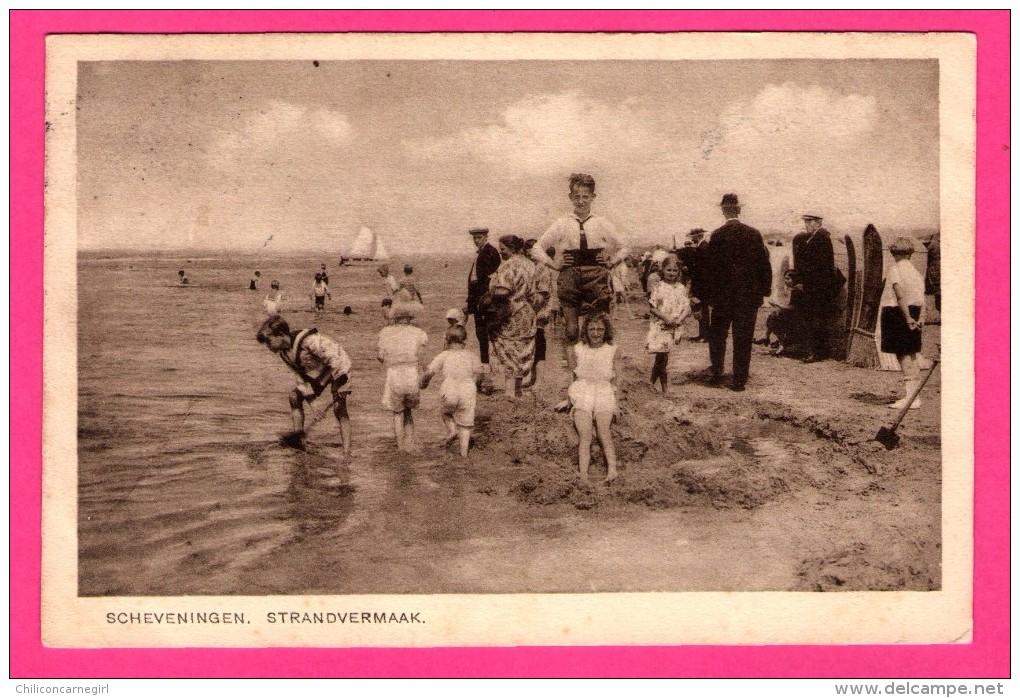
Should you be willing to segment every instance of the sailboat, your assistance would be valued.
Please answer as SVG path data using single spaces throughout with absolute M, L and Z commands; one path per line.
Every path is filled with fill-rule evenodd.
M 389 260 L 389 253 L 382 238 L 368 227 L 362 227 L 353 243 L 341 260 L 341 264 L 358 263 L 369 263 Z

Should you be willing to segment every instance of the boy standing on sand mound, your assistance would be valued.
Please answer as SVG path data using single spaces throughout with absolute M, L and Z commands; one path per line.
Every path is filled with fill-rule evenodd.
M 598 312 L 609 313 L 611 297 L 610 271 L 627 257 L 627 249 L 622 243 L 613 224 L 606 219 L 590 213 L 595 197 L 595 179 L 589 174 L 572 174 L 569 180 L 569 197 L 574 211 L 557 219 L 539 239 L 532 249 L 535 261 L 559 272 L 557 283 L 557 294 L 564 321 L 564 345 L 569 348 L 577 344 L 579 333 L 578 318 Z M 555 260 L 543 251 L 550 247 L 555 248 Z M 572 353 L 567 351 L 568 365 L 573 369 L 574 361 Z
M 339 424 L 345 457 L 351 453 L 351 430 L 346 398 L 351 393 L 350 376 L 352 365 L 346 352 L 336 342 L 312 328 L 293 331 L 282 317 L 275 315 L 263 322 L 256 336 L 257 340 L 279 355 L 282 361 L 298 375 L 298 382 L 289 399 L 294 432 L 284 437 L 288 444 L 302 446 L 305 432 L 304 405 L 322 394 L 327 386 L 331 388 L 334 414 Z

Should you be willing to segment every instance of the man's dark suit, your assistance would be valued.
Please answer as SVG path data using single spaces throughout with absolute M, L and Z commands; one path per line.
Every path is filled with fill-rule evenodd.
M 713 232 L 705 256 L 707 302 L 712 308 L 709 342 L 713 376 L 717 378 L 722 375 L 726 349 L 726 339 L 732 324 L 733 344 L 733 383 L 735 388 L 743 388 L 748 378 L 752 344 L 758 308 L 771 291 L 772 273 L 768 253 L 759 231 L 731 218 L 724 225 Z
M 491 244 L 487 242 L 479 249 L 469 277 L 466 310 L 467 314 L 474 314 L 476 336 L 478 340 L 481 363 L 489 364 L 489 339 L 487 321 L 487 315 L 478 309 L 478 305 L 481 298 L 489 289 L 489 280 L 491 275 L 496 272 L 501 262 L 500 252 Z
M 798 306 L 802 311 L 809 324 L 809 349 L 814 358 L 827 358 L 829 354 L 828 345 L 828 325 L 834 309 L 833 302 L 840 289 L 835 287 L 836 277 L 833 248 L 830 235 L 824 228 L 820 228 L 813 233 L 803 232 L 793 238 L 793 265 L 803 289 Z

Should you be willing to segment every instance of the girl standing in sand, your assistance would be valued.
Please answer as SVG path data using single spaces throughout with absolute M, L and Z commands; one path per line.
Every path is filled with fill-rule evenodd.
M 918 385 L 920 369 L 917 356 L 921 349 L 924 303 L 924 280 L 910 262 L 910 258 L 914 251 L 914 245 L 910 239 L 900 236 L 889 247 L 895 263 L 887 270 L 881 302 L 881 351 L 895 354 L 902 368 L 904 387 L 904 398 L 887 406 L 894 409 L 902 409 L 913 394 Z M 918 409 L 921 405 L 920 399 L 915 399 L 909 409 Z
M 670 255 L 661 263 L 661 281 L 655 285 L 649 298 L 650 310 L 650 324 L 646 340 L 647 351 L 653 353 L 655 357 L 650 379 L 653 386 L 659 381 L 663 394 L 667 394 L 668 376 L 667 368 L 670 351 L 681 340 L 681 324 L 691 313 L 690 303 L 686 287 L 681 281 L 681 266 L 677 255 Z
M 618 476 L 616 455 L 610 428 L 613 418 L 617 412 L 617 402 L 615 393 L 617 372 L 615 367 L 616 347 L 613 343 L 613 330 L 608 316 L 603 312 L 584 317 L 580 333 L 580 341 L 574 348 L 576 363 L 574 371 L 576 378 L 569 388 L 567 406 L 571 407 L 571 413 L 579 438 L 579 469 L 581 477 L 587 481 L 590 462 L 594 423 L 606 460 L 608 469 L 606 483 L 613 481 Z

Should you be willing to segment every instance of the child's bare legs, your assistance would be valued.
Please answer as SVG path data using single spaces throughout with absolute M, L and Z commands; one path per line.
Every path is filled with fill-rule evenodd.
M 662 391 L 665 395 L 667 388 L 668 377 L 667 375 L 668 353 L 662 352 L 656 352 L 651 375 L 651 382 L 654 388 L 656 381 L 660 381 L 662 386 Z
M 402 416 L 403 442 L 403 450 L 410 452 L 415 449 L 414 434 L 414 428 L 413 413 L 411 407 L 405 407 Z
M 920 366 L 917 357 L 917 353 L 896 356 L 902 368 L 904 388 L 904 397 L 900 400 L 888 406 L 895 409 L 901 409 L 905 406 L 906 402 L 917 388 L 920 372 Z M 911 404 L 911 409 L 917 409 L 922 405 L 919 397 Z
M 593 432 L 593 418 L 592 413 L 575 409 L 573 413 L 574 424 L 579 436 L 579 445 L 578 449 L 579 461 L 579 471 L 582 479 L 587 480 L 591 454 L 591 447 Z
M 298 390 L 294 388 L 289 397 L 289 402 L 291 409 L 293 431 L 296 433 L 304 433 L 304 410 L 303 406 L 305 401 L 305 396 Z
M 579 320 L 577 310 L 575 307 L 563 305 L 561 308 L 564 324 L 564 347 L 569 371 L 571 374 L 576 367 L 576 358 L 574 355 L 573 347 L 577 343 L 579 335 Z
M 347 407 L 345 394 L 337 394 L 334 406 L 334 414 L 338 422 L 343 444 L 343 452 L 345 456 L 349 456 L 351 452 L 351 425 Z
M 605 482 L 611 482 L 618 476 L 617 463 L 614 444 L 612 440 L 611 429 L 610 431 L 613 415 L 610 411 L 602 413 L 596 413 L 594 417 L 597 429 L 598 437 L 607 462 L 607 475 Z
M 459 438 L 460 454 L 463 458 L 467 458 L 470 446 L 470 442 L 472 429 L 469 427 L 457 426 L 457 434 Z
M 404 450 L 404 416 L 402 412 L 393 412 L 393 418 L 394 434 L 398 450 Z
M 458 438 L 458 428 L 452 415 L 443 413 L 442 418 L 443 422 L 447 429 L 448 433 L 445 443 L 447 445 L 451 443 Z

